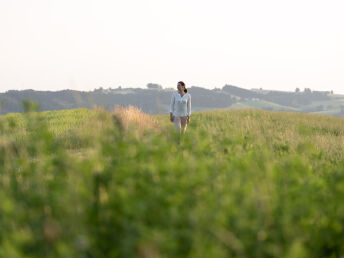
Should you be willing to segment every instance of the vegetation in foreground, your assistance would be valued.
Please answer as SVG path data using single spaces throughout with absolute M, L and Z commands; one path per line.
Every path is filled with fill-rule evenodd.
M 112 113 L 101 109 L 94 110 L 80 109 L 64 111 L 30 112 L 23 114 L 11 114 L 0 117 L 0 257 L 206 257 L 341 257 L 344 253 L 344 130 L 344 119 L 327 116 L 256 110 L 252 109 L 193 113 L 185 135 L 179 135 L 166 115 L 149 116 L 134 108 L 124 109 Z

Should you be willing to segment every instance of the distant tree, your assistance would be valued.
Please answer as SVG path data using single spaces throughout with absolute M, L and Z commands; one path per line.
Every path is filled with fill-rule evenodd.
M 304 88 L 304 92 L 307 93 L 311 93 L 311 89 L 309 88 Z
M 333 90 L 331 90 L 330 93 L 333 94 Z
M 122 87 L 120 86 L 118 86 L 118 89 L 122 89 Z
M 148 89 L 162 89 L 162 86 L 158 84 L 150 83 L 149 83 L 146 85 Z
M 94 92 L 102 92 L 103 91 L 103 87 L 99 87 L 98 89 L 96 88 L 95 87 Z
M 300 92 L 300 90 L 301 89 L 297 88 L 295 90 L 296 93 Z

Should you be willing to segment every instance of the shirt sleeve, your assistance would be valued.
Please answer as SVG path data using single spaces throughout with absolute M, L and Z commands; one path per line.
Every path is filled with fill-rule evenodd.
M 190 94 L 187 102 L 187 115 L 190 116 L 191 114 L 191 96 Z
M 174 108 L 175 100 L 174 94 L 173 93 L 171 98 L 170 105 L 170 112 L 173 113 L 174 112 Z

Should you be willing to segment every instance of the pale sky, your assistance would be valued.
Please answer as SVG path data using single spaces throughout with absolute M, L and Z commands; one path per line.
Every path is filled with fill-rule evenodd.
M 140 87 L 145 88 L 147 83 L 157 83 L 165 87 L 176 87 L 178 81 L 183 80 L 187 87 L 198 86 L 211 89 L 215 87 L 222 88 L 226 83 L 249 89 L 257 88 L 293 91 L 296 87 L 317 90 L 332 90 L 336 93 L 344 93 L 344 0 L 338 0 L 190 0 L 6 0 L 0 0 L 0 92 L 12 89 L 59 90 L 63 89 L 92 90 L 99 87 Z

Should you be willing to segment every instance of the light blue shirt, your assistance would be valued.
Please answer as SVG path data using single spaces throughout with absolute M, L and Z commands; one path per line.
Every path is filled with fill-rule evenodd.
M 186 93 L 182 96 L 181 97 L 178 91 L 172 94 L 170 105 L 170 112 L 175 116 L 190 116 L 191 114 L 191 95 L 188 93 Z

